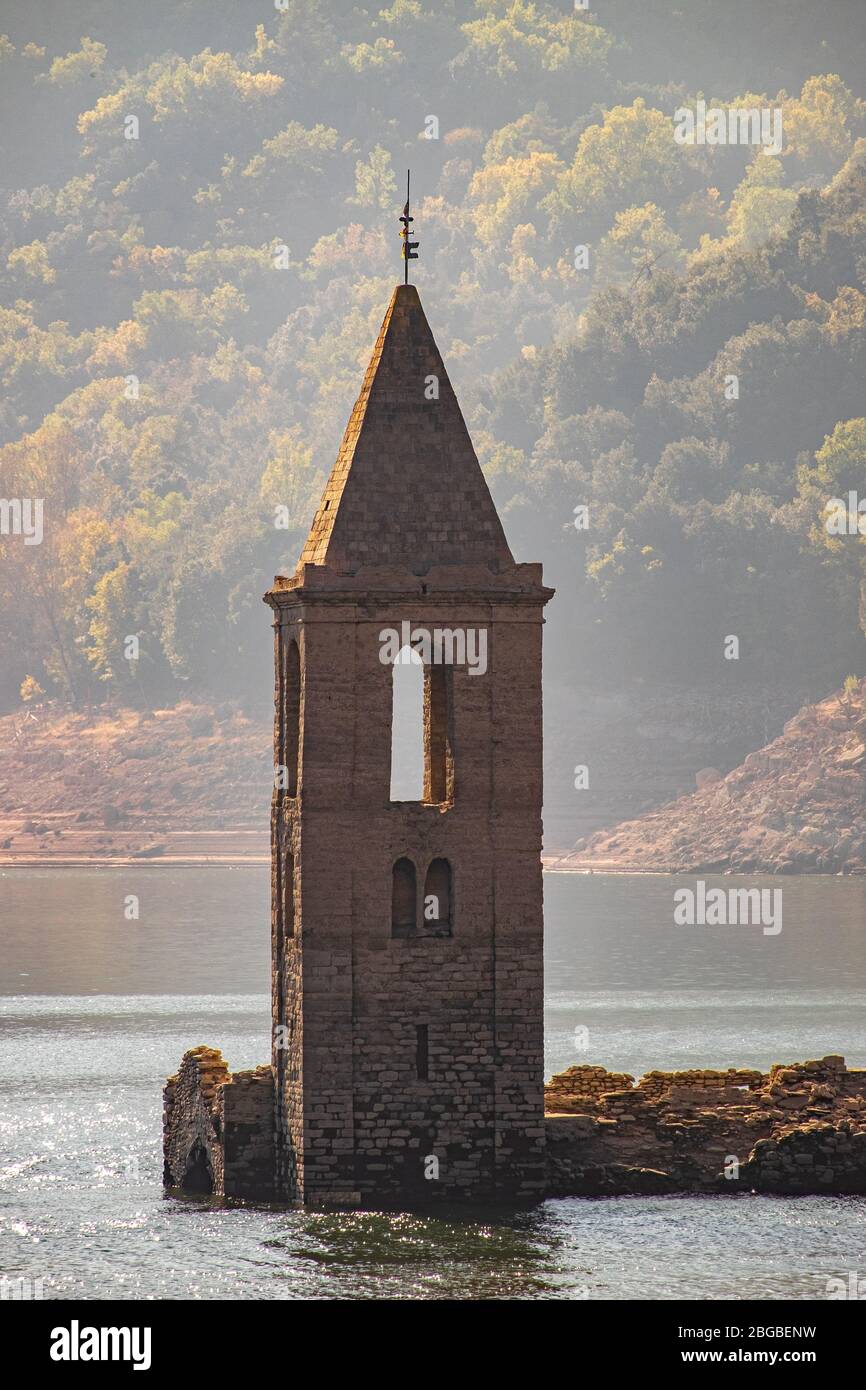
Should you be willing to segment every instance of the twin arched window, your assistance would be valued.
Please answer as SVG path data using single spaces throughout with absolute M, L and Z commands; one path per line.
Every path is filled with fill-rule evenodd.
M 394 864 L 392 874 L 392 937 L 431 936 L 451 936 L 453 929 L 453 899 L 451 866 L 447 859 L 437 858 L 430 863 L 425 878 L 423 900 L 419 907 L 417 892 L 417 879 L 415 863 L 403 856 Z

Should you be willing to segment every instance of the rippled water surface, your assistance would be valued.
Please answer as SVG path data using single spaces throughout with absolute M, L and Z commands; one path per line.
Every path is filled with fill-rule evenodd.
M 465 1212 L 444 1216 L 303 1213 L 220 1208 L 161 1195 L 161 1086 L 186 1049 L 202 1042 L 221 1047 L 231 1068 L 255 1065 L 268 1057 L 268 883 L 262 868 L 149 868 L 14 870 L 0 876 L 0 1267 L 5 1277 L 42 1279 L 45 1298 L 652 1298 L 821 1298 L 831 1277 L 866 1271 L 866 1202 L 857 1199 L 675 1198 L 552 1201 L 525 1213 Z M 546 878 L 547 1071 L 585 1060 L 636 1073 L 655 1067 L 770 1063 L 841 1051 L 852 1065 L 866 1065 L 866 882 L 840 879 L 771 880 L 784 894 L 784 930 L 768 938 L 757 928 L 683 928 L 672 925 L 673 878 L 552 875 Z M 123 909 L 130 893 L 139 898 L 140 918 L 127 922 Z

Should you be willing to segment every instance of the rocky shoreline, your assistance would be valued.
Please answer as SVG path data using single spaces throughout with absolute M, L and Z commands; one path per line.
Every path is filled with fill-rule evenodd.
M 185 702 L 167 710 L 95 709 L 76 711 L 52 702 L 0 718 L 0 742 L 5 750 L 0 771 L 0 867 L 132 863 L 182 864 L 261 862 L 269 860 L 270 843 L 268 821 L 273 772 L 268 728 L 231 705 L 212 707 Z
M 783 734 L 726 775 L 714 768 L 700 769 L 696 775 L 697 790 L 643 816 L 595 833 L 587 841 L 579 840 L 570 853 L 550 861 L 546 867 L 562 871 L 695 873 L 866 874 L 866 679 L 816 704 L 804 707 L 785 726 Z

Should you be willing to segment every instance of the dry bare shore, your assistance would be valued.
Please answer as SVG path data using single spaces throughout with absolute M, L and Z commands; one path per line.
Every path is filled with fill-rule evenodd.
M 268 861 L 272 761 L 270 725 L 230 707 L 183 703 L 165 710 L 97 709 L 74 711 L 53 702 L 0 717 L 0 865 L 52 866 L 136 862 L 159 864 L 251 863 Z M 775 740 L 725 776 L 713 768 L 698 773 L 699 789 L 635 820 L 600 831 L 565 855 L 546 854 L 545 869 L 563 872 L 635 873 L 674 872 L 866 873 L 866 679 L 856 688 L 802 709 Z
M 269 854 L 268 820 L 272 774 L 271 729 L 264 721 L 253 721 L 234 708 L 197 705 L 186 702 L 170 709 L 143 712 L 129 709 L 73 711 L 52 703 L 0 718 L 0 866 L 145 862 L 178 864 L 264 862 Z
M 716 769 L 705 769 L 697 774 L 698 789 L 637 819 L 597 832 L 586 842 L 579 840 L 570 854 L 548 860 L 547 869 L 580 872 L 733 872 L 866 874 L 866 683 L 865 679 L 853 688 L 801 709 L 779 737 L 724 776 Z

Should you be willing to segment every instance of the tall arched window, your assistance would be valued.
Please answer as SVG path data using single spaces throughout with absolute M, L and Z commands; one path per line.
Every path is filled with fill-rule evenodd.
M 424 669 L 420 656 L 407 645 L 397 654 L 392 670 L 392 724 L 390 800 L 421 802 L 424 788 Z
M 295 897 L 294 874 L 294 858 L 292 853 L 288 852 L 285 857 L 283 872 L 283 934 L 286 939 L 294 937 L 295 932 Z
M 449 861 L 444 858 L 436 858 L 430 863 L 425 880 L 423 909 L 424 931 L 428 934 L 446 936 L 452 934 L 453 913 L 452 875 Z
M 286 769 L 286 794 L 290 797 L 297 797 L 298 783 L 300 729 L 300 691 L 301 683 L 300 656 L 298 646 L 294 639 L 289 639 L 287 644 L 284 681 L 284 741 L 283 752 Z
M 414 864 L 406 857 L 400 859 L 393 865 L 392 878 L 392 937 L 406 937 L 414 935 L 416 931 L 416 873 Z
M 424 801 L 430 803 L 440 803 L 453 798 L 453 761 L 450 728 L 451 673 L 448 667 L 440 664 L 428 666 L 425 670 L 424 697 Z

